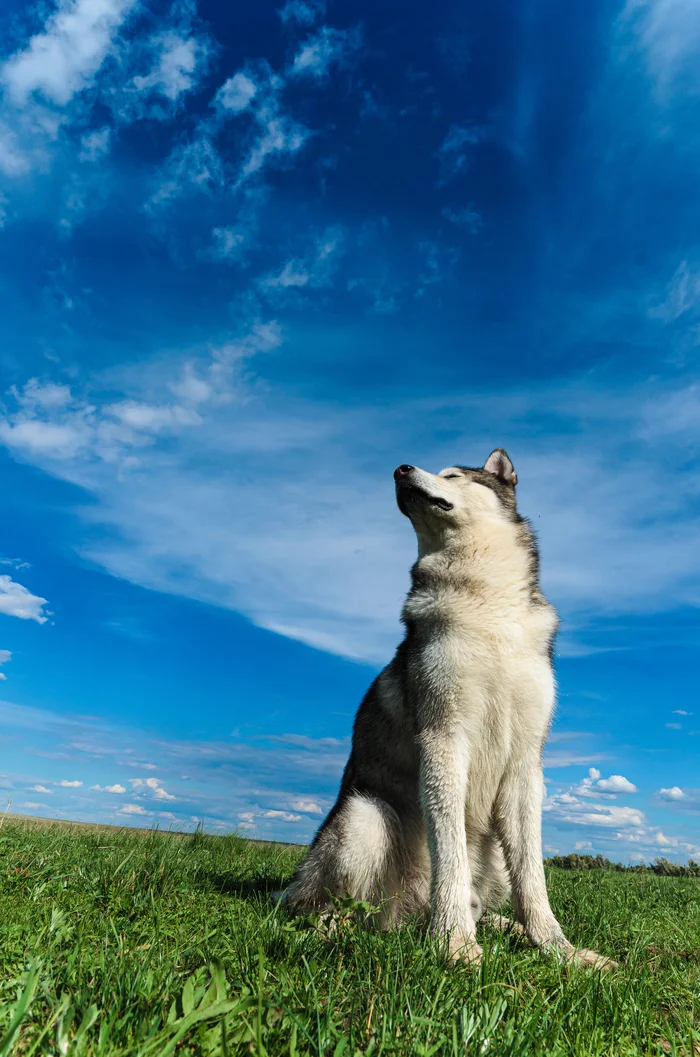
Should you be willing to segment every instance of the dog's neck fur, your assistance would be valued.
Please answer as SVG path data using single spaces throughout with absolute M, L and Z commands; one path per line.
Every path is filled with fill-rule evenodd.
M 517 605 L 530 603 L 535 592 L 539 593 L 536 550 L 530 529 L 524 521 L 513 521 L 502 518 L 475 519 L 466 529 L 442 531 L 439 535 L 418 533 L 419 556 L 411 571 L 412 585 L 403 610 L 404 620 L 431 619 L 438 608 L 444 619 L 453 608 L 456 619 L 464 609 L 490 607 L 513 609 Z

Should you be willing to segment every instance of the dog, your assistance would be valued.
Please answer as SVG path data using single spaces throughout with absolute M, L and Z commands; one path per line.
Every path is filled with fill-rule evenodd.
M 337 799 L 282 898 L 288 909 L 304 913 L 330 907 L 333 896 L 380 903 L 383 924 L 391 925 L 414 913 L 425 913 L 450 962 L 478 963 L 482 955 L 474 925 L 483 918 L 502 930 L 513 928 L 544 952 L 556 952 L 568 960 L 601 968 L 616 964 L 592 951 L 576 949 L 567 939 L 549 904 L 542 855 L 541 820 L 543 789 L 542 753 L 555 705 L 553 648 L 559 617 L 539 588 L 539 553 L 531 526 L 516 510 L 516 472 L 505 450 L 495 449 L 481 468 L 453 466 L 434 474 L 404 463 L 394 471 L 398 509 L 411 521 L 418 541 L 418 557 L 411 571 L 412 584 L 401 614 L 406 634 L 391 662 L 372 683 L 355 717 L 351 750 Z M 510 897 L 517 922 L 492 912 Z

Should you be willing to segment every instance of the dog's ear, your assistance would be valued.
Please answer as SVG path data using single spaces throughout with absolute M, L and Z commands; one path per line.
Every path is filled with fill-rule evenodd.
M 505 450 L 501 448 L 496 448 L 489 456 L 484 465 L 483 469 L 492 474 L 505 483 L 515 487 L 518 479 L 511 461 Z

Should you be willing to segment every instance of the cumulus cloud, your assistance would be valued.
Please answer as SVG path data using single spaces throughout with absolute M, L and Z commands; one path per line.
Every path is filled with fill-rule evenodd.
M 53 791 L 42 785 L 35 785 L 29 788 L 33 791 L 43 794 L 53 795 Z
M 286 822 L 294 822 L 301 821 L 301 815 L 295 814 L 290 812 L 279 810 L 268 810 L 261 813 L 261 817 L 269 819 L 274 819 Z
M 27 588 L 12 580 L 9 575 L 0 575 L 0 614 L 17 617 L 24 620 L 31 619 L 42 625 L 48 619 L 43 608 L 48 604 L 46 599 L 31 593 Z M 6 656 L 0 663 L 5 663 L 11 656 Z M 9 651 L 1 651 L 5 654 L 9 654 Z
M 679 801 L 685 799 L 686 794 L 684 793 L 683 789 L 677 786 L 673 786 L 671 787 L 659 789 L 657 795 L 660 799 L 670 801 Z
M 607 804 L 591 803 L 577 799 L 574 795 L 565 793 L 554 795 L 545 799 L 543 810 L 550 818 L 571 824 L 620 829 L 625 828 L 639 828 L 645 826 L 645 814 L 639 809 Z
M 602 778 L 600 771 L 595 768 L 589 768 L 588 777 L 573 789 L 578 796 L 597 797 L 602 794 L 606 797 L 613 798 L 618 794 L 637 793 L 637 787 L 622 775 L 612 775 L 608 778 Z
M 154 799 L 172 801 L 177 798 L 166 791 L 161 780 L 153 777 L 149 777 L 144 779 L 138 778 L 129 780 L 134 790 L 150 790 Z
M 131 815 L 145 815 L 149 813 L 140 805 L 136 804 L 125 804 L 118 809 L 120 814 Z
M 79 780 L 67 780 L 63 779 L 65 780 L 61 780 L 57 783 L 60 787 L 69 788 L 78 788 L 82 786 L 83 782 Z
M 231 114 L 237 114 L 249 108 L 258 91 L 258 85 L 249 75 L 242 71 L 238 71 L 225 82 L 218 91 L 215 98 L 215 105 L 221 109 Z M 270 74 L 265 80 L 270 80 Z
M 0 649 L 0 666 L 10 661 L 12 656 L 11 650 Z M 6 680 L 6 675 L 0 671 L 0 680 Z

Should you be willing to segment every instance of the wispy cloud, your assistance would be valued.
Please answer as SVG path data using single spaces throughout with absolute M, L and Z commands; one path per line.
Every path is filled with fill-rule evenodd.
M 191 826 L 193 815 L 210 826 L 234 828 L 250 814 L 259 836 L 276 836 L 282 824 L 288 839 L 309 840 L 322 814 L 331 805 L 350 746 L 347 740 L 294 734 L 215 741 L 158 738 L 138 728 L 0 702 L 0 731 L 10 730 L 15 746 L 60 770 L 69 760 L 84 778 L 71 780 L 15 774 L 1 776 L 3 788 L 32 788 L 37 792 L 53 791 L 54 810 L 63 817 L 113 823 L 129 813 L 153 819 L 166 816 L 180 827 Z M 158 758 L 160 776 L 128 777 L 132 763 L 143 771 L 136 754 Z M 106 786 L 91 779 L 107 772 L 121 779 Z
M 387 660 L 399 635 L 398 614 L 414 546 L 410 528 L 395 510 L 391 473 L 394 463 L 405 456 L 436 470 L 459 459 L 474 463 L 496 439 L 511 446 L 520 477 L 521 509 L 538 514 L 545 588 L 586 647 L 586 624 L 604 614 L 655 611 L 670 604 L 694 604 L 700 596 L 700 569 L 693 504 L 700 477 L 686 472 L 683 488 L 668 488 L 671 441 L 662 452 L 649 432 L 648 409 L 671 394 L 643 390 L 602 394 L 584 385 L 472 392 L 347 411 L 280 392 L 256 390 L 241 368 L 283 341 L 278 327 L 257 323 L 245 337 L 205 354 L 191 354 L 128 372 L 129 398 L 114 401 L 118 374 L 112 373 L 109 397 L 93 387 L 77 395 L 63 386 L 35 383 L 9 397 L 8 411 L 0 420 L 0 438 L 18 456 L 87 490 L 98 502 L 80 509 L 89 524 L 100 525 L 100 537 L 84 544 L 84 553 L 112 573 L 142 585 L 238 609 L 258 624 L 321 649 L 371 661 Z M 624 486 L 610 470 L 613 420 L 636 439 L 634 454 L 624 456 Z M 424 439 L 446 415 L 470 425 L 449 443 L 426 445 Z M 219 472 L 221 460 L 234 454 L 247 463 L 248 477 L 234 480 Z M 549 422 L 549 440 L 538 432 L 543 416 Z M 265 473 L 266 489 L 257 487 L 257 470 Z M 652 514 L 646 500 L 652 488 L 656 497 Z M 491 423 L 501 424 L 495 439 Z
M 283 23 L 293 25 L 309 26 L 324 16 L 326 8 L 325 0 L 288 0 L 278 11 L 279 16 Z
M 480 127 L 473 125 L 463 125 L 453 124 L 448 131 L 439 149 L 440 169 L 440 182 L 444 184 L 455 178 L 465 175 L 471 167 L 474 149 L 485 139 L 485 131 Z
M 7 663 L 11 660 L 12 654 L 10 650 L 0 649 L 0 667 Z M 0 680 L 6 680 L 7 677 L 4 672 L 0 671 Z
M 313 77 L 319 79 L 326 77 L 333 66 L 342 66 L 347 64 L 351 56 L 360 48 L 362 39 L 359 29 L 341 30 L 325 26 L 304 41 L 295 55 L 289 72 L 292 77 Z
M 118 32 L 135 5 L 135 0 L 63 0 L 54 11 L 48 15 L 42 31 L 34 35 L 25 47 L 11 55 L 0 67 L 0 83 L 4 90 L 0 111 L 0 171 L 11 177 L 23 176 L 33 168 L 47 166 L 50 151 L 69 115 L 67 109 L 74 99 L 91 86 L 98 71 L 115 47 Z

